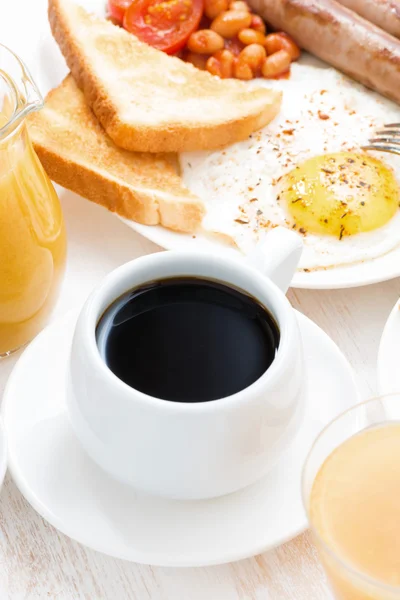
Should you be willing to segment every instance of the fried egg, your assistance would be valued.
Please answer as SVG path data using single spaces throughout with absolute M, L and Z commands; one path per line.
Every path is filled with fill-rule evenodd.
M 181 156 L 182 175 L 186 185 L 203 200 L 207 208 L 204 227 L 207 231 L 228 236 L 244 253 L 248 253 L 270 229 L 280 225 L 296 231 L 305 241 L 300 268 L 310 270 L 346 265 L 373 259 L 388 253 L 400 244 L 400 158 L 393 155 L 363 151 L 362 147 L 379 127 L 386 123 L 400 121 L 400 107 L 354 82 L 333 69 L 304 64 L 293 64 L 290 80 L 256 81 L 250 85 L 263 85 L 284 91 L 281 113 L 270 125 L 254 134 L 247 140 L 215 152 L 186 153 Z

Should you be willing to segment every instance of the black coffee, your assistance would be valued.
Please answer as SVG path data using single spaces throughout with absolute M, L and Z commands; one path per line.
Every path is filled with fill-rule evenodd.
M 253 298 L 237 290 L 216 282 L 194 278 L 177 278 L 153 282 L 123 295 L 108 308 L 99 322 L 96 333 L 99 349 L 107 365 L 119 378 L 130 386 L 153 397 L 179 402 L 205 402 L 225 397 L 245 389 L 258 379 L 269 367 L 274 359 L 280 340 L 278 327 L 270 313 Z

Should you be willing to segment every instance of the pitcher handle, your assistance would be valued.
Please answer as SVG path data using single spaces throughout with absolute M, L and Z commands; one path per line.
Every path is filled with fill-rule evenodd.
M 283 227 L 276 227 L 268 232 L 264 238 L 248 256 L 247 261 L 277 285 L 283 293 L 287 292 L 298 265 L 302 253 L 303 245 L 301 238 L 295 233 Z
M 1 76 L 8 88 L 10 96 L 13 98 L 13 114 L 7 115 L 8 121 L 1 129 L 1 138 L 4 138 L 15 130 L 21 122 L 30 112 L 40 110 L 44 103 L 43 98 L 28 69 L 24 62 L 12 51 L 6 46 L 0 43 L 0 55 L 7 65 L 7 72 L 2 71 Z

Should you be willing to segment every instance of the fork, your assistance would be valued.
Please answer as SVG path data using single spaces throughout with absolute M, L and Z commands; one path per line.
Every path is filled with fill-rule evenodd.
M 391 123 L 383 125 L 383 129 L 379 130 L 375 132 L 375 137 L 369 139 L 369 144 L 361 147 L 366 150 L 372 150 L 392 153 L 400 155 L 400 123 Z

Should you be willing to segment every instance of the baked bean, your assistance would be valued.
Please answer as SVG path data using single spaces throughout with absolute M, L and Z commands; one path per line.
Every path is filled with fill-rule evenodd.
M 239 32 L 238 37 L 241 42 L 246 45 L 257 44 L 264 45 L 265 41 L 265 36 L 260 32 L 250 28 L 246 28 Z
M 213 75 L 217 76 L 222 77 L 222 73 L 220 61 L 215 58 L 216 57 L 210 56 L 207 61 L 206 66 L 207 71 Z
M 241 11 L 226 11 L 217 16 L 213 21 L 210 26 L 212 30 L 219 34 L 224 38 L 232 38 L 238 34 L 243 29 L 248 28 L 251 22 L 251 15 L 249 12 Z
M 196 31 L 190 35 L 187 43 L 187 47 L 189 51 L 200 54 L 212 54 L 224 47 L 224 39 L 217 33 L 209 29 L 204 29 Z
M 264 47 L 258 44 L 250 44 L 243 49 L 239 56 L 238 61 L 249 66 L 253 72 L 253 73 L 260 69 L 262 64 L 266 57 L 266 52 Z
M 267 54 L 271 55 L 281 50 L 286 51 L 290 55 L 292 60 L 296 60 L 300 55 L 300 50 L 293 40 L 285 34 L 281 33 L 273 33 L 266 36 L 265 41 L 265 47 L 267 51 Z
M 234 66 L 234 74 L 237 79 L 245 80 L 249 80 L 253 79 L 254 75 L 252 70 L 250 66 L 246 63 L 242 62 L 238 57 Z
M 233 70 L 235 59 L 234 55 L 228 49 L 223 49 L 216 52 L 213 56 L 219 63 L 220 75 L 221 78 L 229 78 L 233 77 Z
M 240 52 L 243 50 L 244 46 L 240 40 L 235 35 L 235 37 L 231 39 L 225 40 L 225 48 L 229 50 L 235 57 L 239 56 Z
M 244 11 L 250 12 L 250 8 L 248 4 L 244 1 L 240 0 L 236 0 L 232 2 L 231 2 L 229 6 L 229 10 Z
M 265 47 L 268 54 L 269 55 L 271 55 L 278 51 L 282 49 L 281 47 L 282 39 L 281 41 L 281 36 L 275 33 L 270 33 L 272 34 L 267 35 L 265 39 Z
M 286 34 L 287 33 L 282 32 L 281 34 L 283 45 L 282 49 L 287 51 L 291 56 L 292 61 L 293 61 L 297 60 L 300 56 L 301 55 L 301 51 L 299 47 L 291 37 Z
M 204 70 L 206 69 L 207 57 L 203 55 L 191 52 L 188 52 L 185 57 L 185 61 L 189 62 L 199 69 Z
M 266 78 L 273 78 L 285 72 L 289 69 L 291 62 L 291 56 L 286 50 L 280 50 L 266 57 L 262 65 L 262 75 Z
M 205 0 L 204 5 L 204 11 L 206 16 L 210 19 L 214 19 L 220 14 L 228 10 L 229 0 Z
M 265 24 L 263 20 L 260 16 L 256 15 L 252 15 L 252 20 L 250 26 L 254 30 L 264 34 L 266 33 L 266 29 Z

